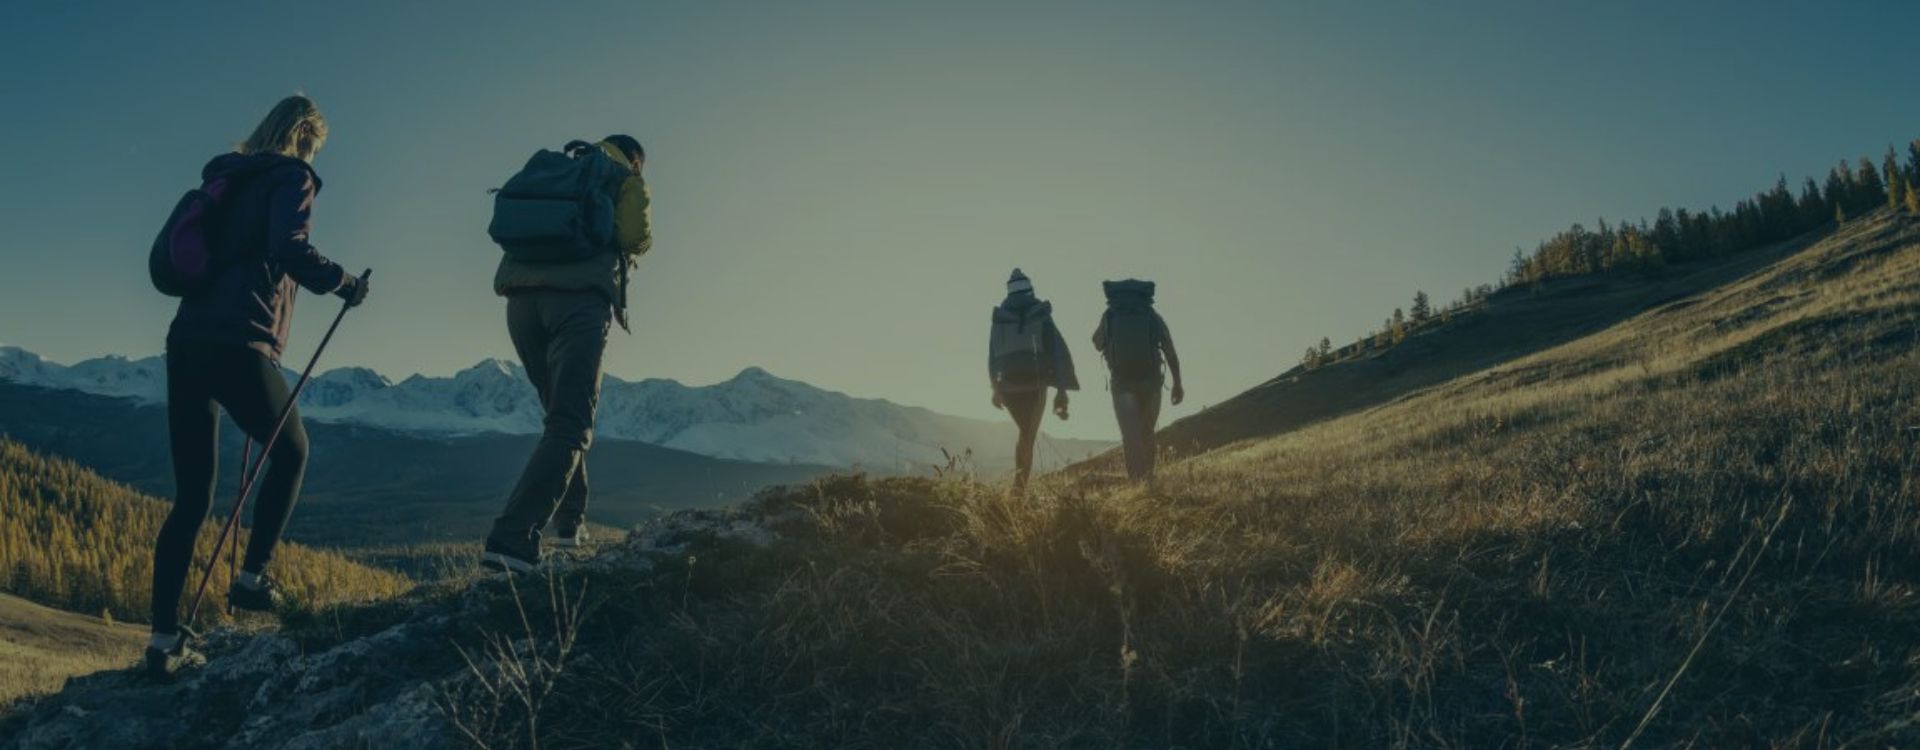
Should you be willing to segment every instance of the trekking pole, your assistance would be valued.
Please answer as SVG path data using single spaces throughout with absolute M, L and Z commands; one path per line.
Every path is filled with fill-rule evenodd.
M 217 541 L 185 618 L 183 629 L 188 632 L 197 615 L 214 567 L 229 535 L 235 531 L 247 498 L 265 466 L 269 455 L 293 410 L 300 394 L 309 380 L 313 370 L 351 305 L 344 303 L 330 325 L 290 393 L 287 402 L 266 439 L 262 441 L 259 458 L 243 478 L 233 512 Z M 362 282 L 371 277 L 370 267 L 359 277 Z
M 244 438 L 242 457 L 243 477 L 253 472 L 255 459 L 252 453 L 252 438 Z M 238 566 L 237 560 L 240 543 L 238 536 L 236 535 L 232 546 L 228 548 L 230 582 L 237 580 Z M 242 501 L 241 497 L 237 496 L 234 505 L 234 510 L 228 522 L 228 527 L 222 531 L 223 539 L 230 529 L 236 528 Z M 226 613 L 231 617 L 234 613 L 234 609 L 229 601 Z M 257 459 L 264 460 L 264 454 Z

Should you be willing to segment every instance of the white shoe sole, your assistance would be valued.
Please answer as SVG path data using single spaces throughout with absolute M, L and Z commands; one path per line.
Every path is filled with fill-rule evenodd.
M 587 546 L 588 540 L 581 536 L 573 537 L 555 537 L 553 541 L 554 546 L 562 548 L 581 548 Z
M 494 552 L 484 552 L 481 563 L 483 567 L 494 570 L 511 573 L 526 573 L 534 570 L 535 565 L 526 561 L 505 554 Z

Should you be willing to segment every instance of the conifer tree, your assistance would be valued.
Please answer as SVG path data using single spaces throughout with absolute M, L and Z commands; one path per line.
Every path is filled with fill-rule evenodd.
M 1881 166 L 1882 178 L 1886 186 L 1886 203 L 1891 209 L 1898 210 L 1904 206 L 1904 196 L 1900 193 L 1906 181 L 1893 148 L 1890 144 L 1885 154 Z
M 1920 216 L 1920 189 L 1917 190 L 1915 182 L 1907 182 L 1905 188 L 1905 196 L 1904 203 L 1905 209 L 1909 215 Z
M 1856 201 L 1852 208 L 1855 214 L 1863 213 L 1886 202 L 1885 184 L 1881 179 L 1878 171 L 1867 157 L 1860 157 L 1856 182 Z
M 1395 344 L 1402 342 L 1406 337 L 1406 318 L 1401 308 L 1396 307 L 1389 322 L 1390 341 Z
M 1829 217 L 1838 215 L 1851 203 L 1853 192 L 1853 174 L 1843 163 L 1830 171 L 1824 190 L 1824 201 L 1828 207 Z
M 1759 202 L 1766 240 L 1770 241 L 1782 239 L 1797 233 L 1796 228 L 1798 221 L 1798 206 L 1784 173 L 1781 173 L 1773 189 L 1759 198 Z
M 1798 207 L 1800 219 L 1798 230 L 1803 231 L 1812 229 L 1826 222 L 1831 217 L 1831 210 L 1822 197 L 1819 187 L 1812 177 L 1806 177 Z
M 1673 210 L 1662 206 L 1652 227 L 1652 237 L 1655 244 L 1660 246 L 1665 252 L 1673 252 L 1680 245 L 1680 229 Z
M 1318 352 L 1323 360 L 1332 356 L 1332 352 L 1330 338 L 1324 337 L 1318 342 Z
M 1428 295 L 1423 291 L 1417 290 L 1414 295 L 1411 308 L 1411 317 L 1416 324 L 1425 322 L 1433 315 Z

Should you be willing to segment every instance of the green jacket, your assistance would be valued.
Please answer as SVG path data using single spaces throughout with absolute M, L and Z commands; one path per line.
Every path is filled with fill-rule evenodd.
M 503 254 L 493 283 L 496 293 L 504 296 L 517 290 L 542 289 L 597 291 L 603 294 L 614 307 L 616 318 L 625 330 L 628 326 L 626 311 L 626 289 L 629 274 L 639 258 L 651 249 L 650 192 L 642 176 L 636 173 L 627 177 L 620 186 L 615 204 L 615 239 L 619 252 L 568 263 L 533 263 L 515 260 Z M 596 144 L 611 157 L 624 165 L 627 161 L 617 148 L 605 142 Z

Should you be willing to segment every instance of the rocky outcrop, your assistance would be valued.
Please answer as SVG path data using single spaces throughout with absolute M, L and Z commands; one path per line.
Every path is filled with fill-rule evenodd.
M 213 631 L 199 644 L 210 664 L 171 683 L 157 683 L 130 669 L 72 679 L 62 692 L 17 705 L 0 723 L 0 749 L 163 748 L 278 748 L 296 750 L 348 747 L 389 748 L 448 748 L 467 744 L 447 713 L 447 700 L 499 671 L 498 653 L 456 646 L 471 641 L 486 611 L 509 586 L 503 578 L 494 577 L 417 590 L 399 600 L 370 606 L 392 615 L 366 635 L 338 639 L 302 638 L 280 632 Z M 552 563 L 558 569 L 647 571 L 662 559 L 684 555 L 696 540 L 765 545 L 772 543 L 780 519 L 746 509 L 673 513 L 634 530 L 623 541 L 576 560 Z M 522 641 L 516 650 L 537 651 L 543 644 Z

